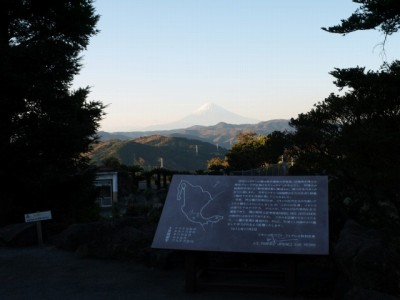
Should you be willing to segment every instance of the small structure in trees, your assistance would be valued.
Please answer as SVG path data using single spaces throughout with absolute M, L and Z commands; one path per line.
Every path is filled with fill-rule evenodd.
M 100 207 L 112 207 L 113 203 L 117 203 L 118 199 L 118 172 L 112 171 L 103 171 L 96 174 L 95 186 L 99 189 L 99 194 L 97 200 Z

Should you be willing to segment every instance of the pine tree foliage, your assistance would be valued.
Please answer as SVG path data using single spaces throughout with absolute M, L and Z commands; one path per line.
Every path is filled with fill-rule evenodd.
M 311 111 L 291 120 L 291 124 L 296 130 L 292 137 L 293 143 L 290 151 L 296 163 L 291 172 L 305 174 L 325 174 L 330 176 L 330 193 L 331 211 L 336 211 L 345 218 L 349 216 L 363 222 L 383 227 L 397 235 L 400 227 L 400 193 L 398 187 L 398 171 L 400 166 L 398 155 L 400 148 L 400 61 L 383 64 L 380 70 L 368 71 L 360 67 L 334 70 L 331 74 L 336 78 L 335 84 L 343 92 L 339 94 L 332 94 L 314 107 Z M 349 18 L 342 20 L 341 24 L 323 29 L 329 32 L 345 34 L 361 30 L 377 29 L 383 32 L 386 37 L 398 31 L 400 27 L 400 2 L 396 0 L 352 0 L 361 5 Z
M 352 212 L 352 216 L 367 223 L 389 227 L 400 224 L 400 195 L 398 187 L 398 171 L 400 167 L 398 156 L 400 152 L 400 62 L 396 61 L 391 64 L 385 64 L 379 71 L 366 71 L 362 68 L 337 69 L 331 73 L 336 79 L 335 84 L 341 89 L 347 90 L 344 94 L 332 94 L 323 101 L 317 104 L 311 111 L 291 120 L 291 125 L 297 130 L 293 136 L 293 147 L 290 154 L 295 158 L 296 164 L 292 170 L 300 173 L 330 175 L 331 200 L 333 207 L 342 205 L 345 198 L 348 207 Z
M 91 0 L 4 0 L 0 5 L 0 74 L 1 78 L 0 133 L 0 148 L 3 158 L 0 174 L 3 187 L 0 206 L 1 223 L 20 221 L 25 213 L 45 209 L 52 209 L 54 214 L 73 219 L 77 216 L 76 212 L 81 212 L 94 203 L 90 188 L 93 175 L 89 176 L 87 159 L 82 154 L 90 150 L 92 143 L 96 141 L 96 133 L 103 114 L 104 105 L 98 101 L 88 101 L 89 87 L 71 90 L 73 77 L 81 70 L 80 54 L 88 45 L 90 37 L 97 33 L 96 24 L 99 18 L 96 14 Z
M 341 20 L 341 24 L 323 29 L 330 32 L 335 33 L 347 34 L 348 33 L 360 30 L 379 29 L 386 35 L 390 35 L 398 31 L 400 27 L 400 1 L 396 0 L 353 0 L 353 2 L 361 4 L 361 5 L 348 19 Z

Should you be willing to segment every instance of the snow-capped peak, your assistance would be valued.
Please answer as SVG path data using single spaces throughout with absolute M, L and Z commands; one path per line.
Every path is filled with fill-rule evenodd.
M 213 107 L 215 107 L 215 104 L 210 103 L 206 103 L 202 105 L 193 113 L 198 114 L 202 114 L 208 111 L 212 110 Z

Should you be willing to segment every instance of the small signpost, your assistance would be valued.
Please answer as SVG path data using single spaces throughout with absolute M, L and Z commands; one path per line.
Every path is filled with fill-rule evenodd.
M 44 212 L 40 212 L 25 214 L 25 222 L 28 223 L 32 222 L 36 222 L 37 229 L 38 243 L 40 245 L 44 244 L 43 243 L 43 237 L 42 230 L 41 221 L 45 220 L 49 220 L 53 218 L 52 217 L 51 211 L 42 211 Z

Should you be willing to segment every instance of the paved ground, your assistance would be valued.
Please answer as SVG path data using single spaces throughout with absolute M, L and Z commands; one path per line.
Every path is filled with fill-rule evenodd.
M 263 292 L 256 293 L 247 291 L 233 292 L 218 290 L 203 290 L 195 294 L 187 294 L 184 290 L 184 273 L 182 269 L 170 270 L 151 269 L 137 263 L 129 262 L 79 258 L 75 254 L 61 250 L 51 246 L 43 247 L 13 248 L 0 247 L 0 300 L 47 299 L 138 299 L 142 300 L 173 299 L 179 300 L 184 299 L 205 299 L 209 300 L 220 299 L 239 300 L 251 298 L 253 300 L 302 299 L 302 297 L 291 298 L 277 295 L 270 295 Z

